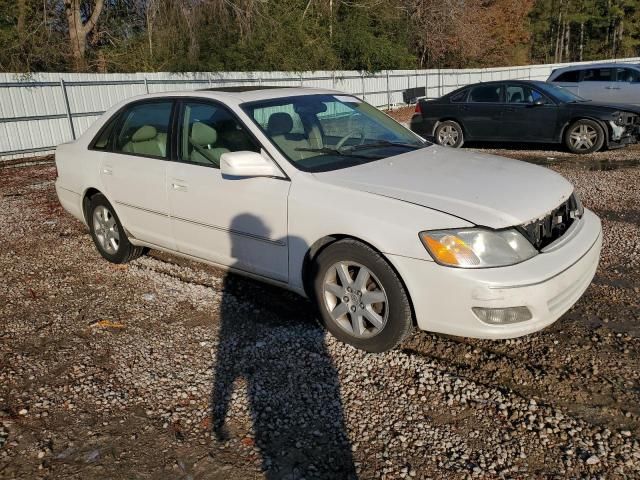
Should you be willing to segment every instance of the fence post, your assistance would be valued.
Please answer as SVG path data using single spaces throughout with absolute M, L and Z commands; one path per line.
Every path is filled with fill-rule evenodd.
M 438 97 L 441 97 L 442 95 L 442 79 L 441 70 L 442 69 L 438 68 Z
M 425 99 L 428 99 L 428 78 L 429 76 L 428 71 L 425 71 Z
M 148 84 L 147 79 L 148 78 L 144 77 L 144 84 L 147 95 L 149 92 L 149 88 Z
M 300 85 L 301 87 L 304 86 L 303 75 L 301 72 L 299 75 L 300 81 Z
M 335 91 L 336 83 L 336 74 L 334 69 L 332 72 L 332 87 Z
M 386 80 L 387 100 L 387 110 L 390 110 L 391 106 L 391 102 L 390 85 L 389 75 L 389 71 L 387 68 L 386 73 Z
M 66 112 L 73 141 L 76 137 L 71 111 L 64 80 L 60 78 L 60 84 L 62 91 L 65 104 Z
M 362 93 L 362 99 L 365 100 L 366 98 L 365 82 L 364 77 L 364 72 L 361 72 Z

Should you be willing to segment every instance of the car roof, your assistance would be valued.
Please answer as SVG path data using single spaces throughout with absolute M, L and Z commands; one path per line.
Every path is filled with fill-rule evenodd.
M 496 80 L 483 82 L 479 82 L 472 84 L 462 86 L 443 96 L 449 96 L 466 89 L 474 87 L 481 85 L 488 85 L 509 83 L 514 84 L 522 84 L 534 86 L 539 85 L 547 85 L 547 82 L 539 80 L 531 80 L 509 79 L 505 79 L 501 80 Z
M 300 87 L 274 86 L 240 86 L 238 87 L 215 87 L 198 90 L 191 90 L 171 91 L 141 95 L 128 100 L 127 102 L 170 97 L 178 97 L 205 98 L 217 100 L 224 103 L 237 105 L 249 102 L 274 99 L 293 96 L 327 94 L 331 94 L 350 95 L 336 90 Z
M 628 63 L 620 62 L 613 63 L 609 62 L 610 63 L 597 63 L 589 64 L 571 65 L 554 69 L 552 73 L 565 72 L 567 71 L 580 70 L 592 68 L 606 68 L 629 67 L 640 68 L 640 65 L 632 63 Z

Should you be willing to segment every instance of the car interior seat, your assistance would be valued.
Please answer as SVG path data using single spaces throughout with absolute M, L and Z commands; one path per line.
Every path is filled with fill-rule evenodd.
M 145 155 L 164 157 L 166 156 L 166 149 L 167 137 L 166 133 L 160 133 L 154 126 L 148 125 L 144 125 L 136 130 L 131 137 L 130 141 L 125 144 L 123 148 L 123 152 Z
M 229 149 L 214 146 L 218 139 L 217 131 L 213 127 L 201 122 L 196 122 L 192 125 L 188 143 L 193 147 L 189 156 L 190 161 L 197 163 L 220 166 L 220 158 L 222 154 L 230 151 Z
M 293 119 L 287 112 L 277 112 L 270 115 L 267 126 L 267 133 L 278 146 L 284 151 L 287 156 L 293 160 L 300 160 L 317 155 L 317 153 L 298 150 L 303 149 L 314 148 L 305 134 L 301 134 L 291 133 L 293 126 Z

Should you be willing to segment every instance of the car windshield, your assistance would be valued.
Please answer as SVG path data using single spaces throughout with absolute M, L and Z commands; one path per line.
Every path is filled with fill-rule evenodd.
M 551 84 L 543 84 L 545 85 L 540 85 L 542 89 L 553 96 L 558 100 L 564 103 L 569 103 L 584 102 L 588 101 L 588 100 L 575 94 L 568 90 L 560 86 Z
M 431 145 L 374 107 L 353 96 L 343 95 L 318 94 L 286 97 L 242 104 L 242 108 L 253 120 L 271 141 L 294 166 L 301 170 L 311 172 L 322 172 L 345 168 L 386 158 Z

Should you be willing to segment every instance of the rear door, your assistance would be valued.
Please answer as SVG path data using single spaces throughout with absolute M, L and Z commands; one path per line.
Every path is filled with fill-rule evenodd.
M 465 103 L 460 104 L 460 118 L 465 129 L 465 134 L 468 139 L 484 140 L 497 140 L 501 139 L 501 125 L 503 105 L 503 84 L 482 84 L 472 87 Z
M 106 190 L 107 197 L 113 205 L 124 226 L 134 237 L 158 246 L 174 249 L 174 245 L 169 216 L 169 206 L 166 187 L 166 167 L 169 162 L 170 128 L 174 101 L 165 99 L 159 99 L 150 101 L 137 102 L 129 106 L 121 113 L 114 130 L 110 150 L 104 153 L 100 171 Z
M 523 140 L 537 142 L 550 142 L 554 140 L 556 128 L 558 109 L 557 105 L 540 92 L 526 84 L 507 84 L 505 92 L 506 100 L 502 121 L 503 134 L 507 140 Z M 536 104 L 537 100 L 545 103 L 540 105 Z
M 615 68 L 605 67 L 584 69 L 580 83 L 578 95 L 586 99 L 603 102 L 617 102 L 617 92 L 621 89 L 615 80 Z

